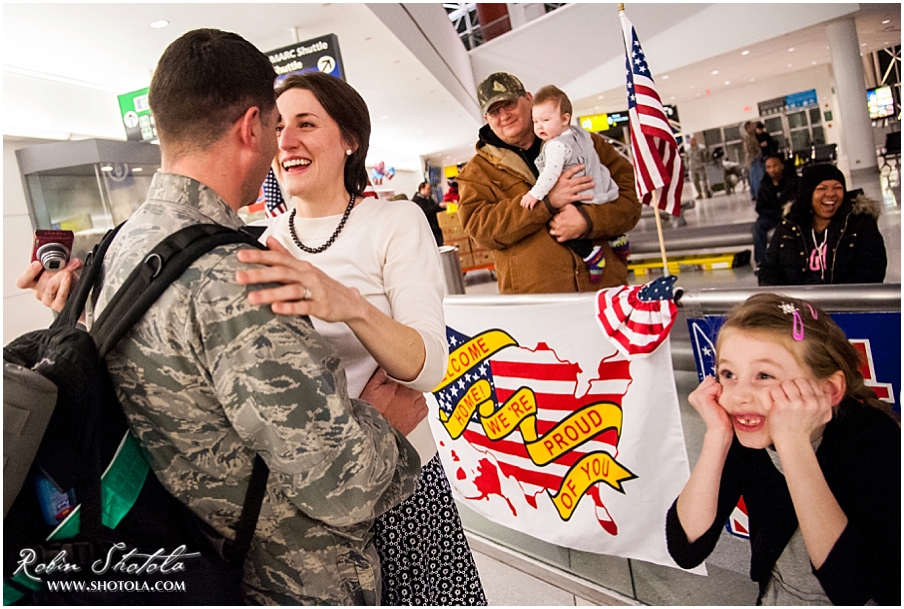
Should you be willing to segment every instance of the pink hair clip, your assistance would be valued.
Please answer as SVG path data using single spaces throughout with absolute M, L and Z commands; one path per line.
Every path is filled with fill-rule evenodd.
M 813 308 L 809 303 L 805 303 L 811 314 L 811 316 L 814 320 L 818 319 L 818 316 L 816 312 Z

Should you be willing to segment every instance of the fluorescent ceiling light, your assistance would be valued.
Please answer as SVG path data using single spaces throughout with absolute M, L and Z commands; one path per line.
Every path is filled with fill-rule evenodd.
M 110 93 L 118 94 L 123 91 L 119 88 L 114 88 L 99 84 L 36 71 L 8 65 L 3 65 L 3 72 L 68 85 L 97 90 Z
M 149 27 L 156 29 L 164 28 L 165 27 L 169 25 L 169 21 L 167 20 L 157 20 L 150 23 Z

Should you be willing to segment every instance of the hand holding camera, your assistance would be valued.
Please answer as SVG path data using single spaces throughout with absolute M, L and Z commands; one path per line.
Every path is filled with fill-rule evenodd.
M 62 310 L 71 291 L 78 279 L 78 271 L 82 266 L 82 261 L 76 258 L 70 260 L 69 256 L 72 248 L 73 235 L 72 231 L 37 230 L 35 234 L 35 240 L 32 255 L 32 262 L 16 280 L 16 286 L 20 289 L 31 289 L 38 300 L 48 307 L 58 312 Z

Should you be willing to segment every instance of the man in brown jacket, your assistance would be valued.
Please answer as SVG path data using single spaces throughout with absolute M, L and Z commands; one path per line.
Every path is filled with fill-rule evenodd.
M 583 165 L 564 172 L 546 198 L 532 209 L 521 208 L 520 200 L 535 183 L 538 173 L 534 162 L 539 154 L 542 141 L 534 134 L 531 113 L 531 96 L 518 79 L 508 73 L 494 73 L 478 86 L 478 97 L 487 124 L 480 130 L 476 153 L 459 175 L 460 197 L 459 217 L 464 229 L 478 244 L 493 250 L 500 293 L 553 293 L 590 291 L 626 284 L 628 267 L 612 251 L 607 240 L 630 231 L 640 219 L 641 209 L 637 199 L 632 165 L 598 135 L 591 134 L 597 154 L 619 187 L 619 199 L 604 205 L 573 206 L 573 202 L 587 200 L 590 196 L 579 194 L 593 187 L 591 177 L 574 177 Z M 575 238 L 589 238 L 603 248 L 606 261 L 601 282 L 591 283 L 587 265 L 562 243 Z

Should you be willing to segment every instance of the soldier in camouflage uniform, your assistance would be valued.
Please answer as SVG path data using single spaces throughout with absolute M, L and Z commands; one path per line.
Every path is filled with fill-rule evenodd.
M 369 532 L 374 519 L 412 493 L 420 467 L 416 451 L 370 404 L 347 397 L 344 368 L 332 348 L 314 330 L 306 317 L 275 315 L 268 307 L 248 305 L 249 287 L 235 282 L 236 271 L 247 269 L 234 254 L 245 245 L 224 245 L 202 257 L 174 283 L 106 360 L 133 430 L 163 485 L 220 533 L 232 538 L 256 453 L 263 457 L 270 469 L 267 492 L 244 574 L 249 603 L 259 604 L 377 604 L 380 566 Z M 275 75 L 266 57 L 240 37 L 215 30 L 195 30 L 174 41 L 160 60 L 149 93 L 160 137 L 164 171 L 155 176 L 147 200 L 121 230 L 107 254 L 95 312 L 100 312 L 128 275 L 161 239 L 192 223 L 215 223 L 234 228 L 244 225 L 235 211 L 254 199 L 276 150 L 276 112 L 272 84 Z M 179 100 L 194 100 L 199 118 L 178 119 Z M 234 92 L 239 82 L 255 73 L 258 86 Z M 218 132 L 211 102 L 219 102 L 225 117 Z

